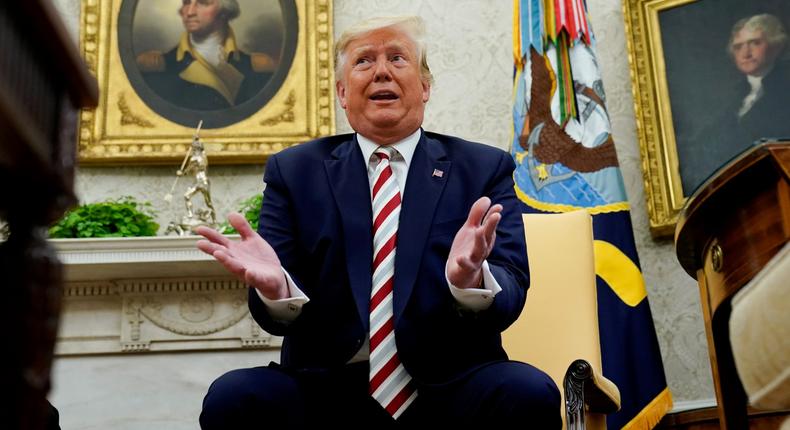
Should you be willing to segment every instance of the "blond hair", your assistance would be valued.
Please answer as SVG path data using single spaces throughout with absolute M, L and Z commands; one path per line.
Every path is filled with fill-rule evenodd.
M 342 71 L 346 61 L 346 49 L 350 43 L 373 31 L 393 27 L 398 29 L 414 43 L 420 63 L 420 71 L 422 80 L 432 85 L 433 79 L 427 60 L 427 49 L 424 41 L 425 33 L 424 21 L 419 16 L 395 16 L 393 17 L 375 17 L 360 22 L 345 30 L 335 44 L 335 73 L 338 78 L 342 75 Z

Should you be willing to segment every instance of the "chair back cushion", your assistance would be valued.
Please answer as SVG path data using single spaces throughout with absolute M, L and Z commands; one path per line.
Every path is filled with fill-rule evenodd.
M 555 214 L 523 214 L 531 280 L 525 306 L 518 320 L 503 333 L 504 346 L 511 359 L 529 363 L 546 372 L 557 384 L 562 392 L 564 376 L 570 364 L 577 359 L 585 359 L 600 373 L 602 364 L 598 328 L 596 284 L 591 216 L 584 210 Z M 588 428 L 595 428 L 593 424 L 588 422 Z

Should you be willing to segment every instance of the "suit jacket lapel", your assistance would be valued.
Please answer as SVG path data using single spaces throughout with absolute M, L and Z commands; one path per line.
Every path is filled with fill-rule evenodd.
M 342 233 L 345 244 L 347 269 L 350 285 L 362 324 L 367 332 L 369 324 L 369 306 L 372 277 L 371 269 L 372 263 L 372 213 L 367 165 L 354 137 L 348 141 L 341 144 L 332 152 L 333 159 L 325 160 L 325 166 L 334 198 L 341 216 L 343 229 Z
M 437 205 L 450 172 L 451 162 L 445 159 L 445 153 L 440 143 L 427 137 L 424 131 L 415 150 L 409 170 L 402 202 L 398 231 L 395 266 L 394 293 L 393 301 L 395 324 L 399 321 L 413 288 Z

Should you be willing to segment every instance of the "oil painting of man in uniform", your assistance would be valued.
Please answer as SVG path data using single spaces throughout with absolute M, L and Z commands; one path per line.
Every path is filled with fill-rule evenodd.
M 241 50 L 230 22 L 239 17 L 241 11 L 237 0 L 183 0 L 178 12 L 184 28 L 177 45 L 165 52 L 153 50 L 140 53 L 136 59 L 145 81 L 162 98 L 180 107 L 197 110 L 217 110 L 232 107 L 250 99 L 270 80 L 276 64 L 269 55 L 262 53 L 247 53 Z

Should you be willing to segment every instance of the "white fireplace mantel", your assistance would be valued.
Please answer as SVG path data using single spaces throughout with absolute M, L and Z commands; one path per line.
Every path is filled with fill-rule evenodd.
M 278 348 L 282 340 L 263 331 L 251 317 L 247 307 L 247 287 L 230 275 L 209 256 L 196 249 L 197 236 L 180 237 L 115 238 L 93 239 L 57 239 L 51 240 L 64 266 L 65 286 L 56 354 L 62 356 L 74 355 L 227 349 Z

